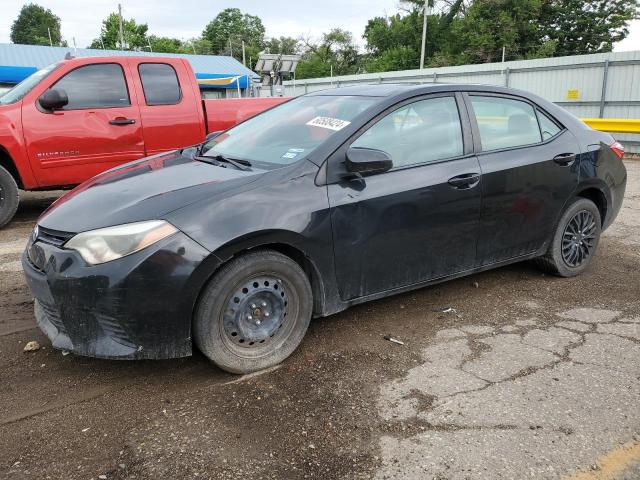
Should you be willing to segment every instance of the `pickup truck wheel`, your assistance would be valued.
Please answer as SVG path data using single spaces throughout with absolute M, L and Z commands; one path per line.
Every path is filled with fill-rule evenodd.
M 2 227 L 8 223 L 13 217 L 17 210 L 19 202 L 19 193 L 17 184 L 12 175 L 4 168 L 0 166 L 0 227 Z
M 579 198 L 571 202 L 560 219 L 552 241 L 546 254 L 536 260 L 539 266 L 544 270 L 562 277 L 572 277 L 580 274 L 587 269 L 595 253 L 601 233 L 601 217 L 598 208 L 591 200 Z
M 201 352 L 221 368 L 232 373 L 244 374 L 277 365 L 291 355 L 303 339 L 311 319 L 313 300 L 309 280 L 298 264 L 283 254 L 269 250 L 261 250 L 241 256 L 229 262 L 213 277 L 202 293 L 196 309 L 194 321 L 194 340 Z

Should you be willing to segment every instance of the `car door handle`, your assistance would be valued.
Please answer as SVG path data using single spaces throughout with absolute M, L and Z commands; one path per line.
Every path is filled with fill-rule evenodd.
M 109 121 L 110 125 L 127 125 L 134 124 L 137 122 L 133 119 L 121 118 L 117 118 Z
M 448 183 L 452 186 L 458 189 L 462 189 L 471 188 L 478 184 L 480 179 L 480 174 L 476 173 L 468 173 L 453 177 L 448 180 Z
M 575 153 L 565 153 L 555 156 L 553 159 L 554 162 L 562 166 L 569 166 L 575 161 L 576 155 Z

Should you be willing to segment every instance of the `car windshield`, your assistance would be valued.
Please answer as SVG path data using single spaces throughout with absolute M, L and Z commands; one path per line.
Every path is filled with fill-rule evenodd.
M 14 103 L 20 100 L 39 83 L 53 71 L 60 66 L 60 63 L 55 63 L 35 72 L 11 89 L 0 96 L 0 104 L 9 104 Z
M 355 96 L 304 96 L 292 100 L 267 111 L 228 130 L 205 145 L 203 155 L 212 157 L 219 156 L 248 161 L 257 168 L 274 169 L 293 163 L 308 155 L 335 133 L 348 125 L 358 115 L 377 101 L 375 97 Z

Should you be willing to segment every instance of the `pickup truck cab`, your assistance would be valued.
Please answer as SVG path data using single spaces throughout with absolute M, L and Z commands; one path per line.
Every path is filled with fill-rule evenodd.
M 12 220 L 18 205 L 18 190 L 49 190 L 74 186 L 112 167 L 148 156 L 203 142 L 209 132 L 224 130 L 286 99 L 282 98 L 249 98 L 218 100 L 203 100 L 193 70 L 186 59 L 157 57 L 104 57 L 68 58 L 40 70 L 0 97 L 0 227 Z

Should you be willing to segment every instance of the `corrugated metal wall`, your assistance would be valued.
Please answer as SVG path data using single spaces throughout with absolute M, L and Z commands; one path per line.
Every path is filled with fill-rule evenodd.
M 435 81 L 449 83 L 471 83 L 503 85 L 532 92 L 560 105 L 578 117 L 625 118 L 640 118 L 640 51 L 634 51 L 551 58 L 488 64 L 472 65 L 345 76 L 284 82 L 284 95 L 293 96 L 324 89 L 357 84 L 386 83 L 426 83 Z M 640 135 L 614 134 L 617 138 L 625 143 L 628 151 L 640 153 Z M 262 89 L 262 95 L 269 95 L 269 89 Z

